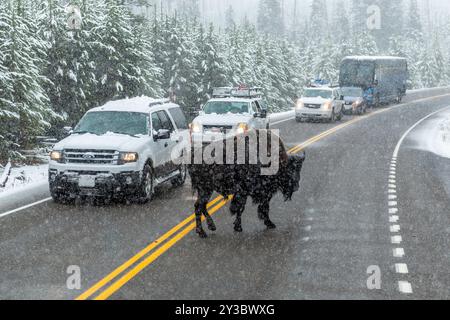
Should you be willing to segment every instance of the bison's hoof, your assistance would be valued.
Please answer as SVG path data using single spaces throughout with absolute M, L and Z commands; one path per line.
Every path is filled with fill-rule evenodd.
M 242 226 L 238 225 L 234 225 L 236 226 L 234 228 L 235 232 L 239 232 L 239 233 L 243 232 L 243 230 Z
M 216 231 L 217 229 L 215 223 L 212 221 L 210 221 L 206 224 L 208 225 L 208 229 L 211 231 Z
M 196 231 L 200 238 L 204 239 L 208 237 L 206 232 L 203 230 L 198 230 Z
M 265 224 L 267 228 L 267 229 L 272 230 L 272 229 L 276 229 L 276 226 L 273 222 L 269 221 L 270 222 L 266 222 Z

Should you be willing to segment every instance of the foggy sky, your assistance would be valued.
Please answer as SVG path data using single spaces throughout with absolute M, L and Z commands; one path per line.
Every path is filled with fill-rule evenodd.
M 238 21 L 242 20 L 245 15 L 253 22 L 256 18 L 258 4 L 259 0 L 200 0 L 201 8 L 206 14 L 205 20 L 208 22 L 212 21 L 216 23 L 224 21 L 224 12 L 229 5 L 232 5 L 236 14 L 236 20 Z M 431 15 L 431 19 L 442 21 L 450 16 L 450 0 L 418 0 L 421 10 L 424 15 L 427 12 L 426 7 L 427 1 L 429 2 Z M 308 17 L 310 13 L 310 5 L 312 0 L 297 0 L 298 9 L 297 14 L 299 19 L 304 19 Z M 285 20 L 288 25 L 293 18 L 293 4 L 295 0 L 284 0 L 285 6 Z M 329 4 L 328 6 L 329 10 L 333 7 L 333 3 L 338 0 L 327 0 Z M 409 0 L 404 0 L 405 5 L 409 5 Z M 351 0 L 343 0 L 349 4 Z M 422 19 L 427 20 L 426 15 Z

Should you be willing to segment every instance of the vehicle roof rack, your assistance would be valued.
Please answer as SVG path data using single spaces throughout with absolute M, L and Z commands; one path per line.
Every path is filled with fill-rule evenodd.
M 217 88 L 213 88 L 213 92 L 212 97 L 215 98 L 222 98 L 231 97 L 231 93 L 233 89 L 232 87 L 215 87 Z

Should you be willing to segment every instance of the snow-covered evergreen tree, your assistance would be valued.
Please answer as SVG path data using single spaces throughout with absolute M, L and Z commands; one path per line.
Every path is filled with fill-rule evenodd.
M 8 1 L 0 3 L 0 59 L 1 63 L 0 72 L 1 81 L 3 84 L 0 90 L 0 118 L 2 125 L 0 129 L 0 134 L 3 138 L 1 144 L 1 157 L 9 156 L 14 157 L 20 156 L 19 150 L 28 148 L 32 144 L 35 135 L 42 134 L 45 129 L 49 127 L 51 120 L 57 116 L 51 108 L 49 100 L 41 84 L 49 81 L 42 74 L 41 68 L 44 64 L 45 54 L 45 43 L 37 35 L 36 21 L 25 8 L 25 3 L 21 2 L 17 3 Z
M 198 65 L 200 80 L 201 78 L 199 97 L 200 103 L 206 102 L 211 96 L 212 88 L 229 85 L 229 82 L 226 78 L 226 65 L 223 53 L 223 48 L 216 33 L 215 33 L 213 25 L 211 24 L 207 33 L 205 35 L 202 30 L 198 39 L 199 55 L 199 67 Z
M 259 4 L 258 11 L 257 23 L 258 29 L 261 33 L 276 36 L 280 36 L 284 34 L 284 23 L 281 8 L 280 0 L 260 0 Z

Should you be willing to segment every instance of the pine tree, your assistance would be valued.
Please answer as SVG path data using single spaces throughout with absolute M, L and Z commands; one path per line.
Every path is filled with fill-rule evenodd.
M 64 116 L 63 123 L 74 125 L 87 110 L 97 105 L 97 87 L 98 83 L 96 73 L 98 54 L 102 47 L 99 32 L 100 22 L 105 10 L 104 3 L 100 1 L 93 2 L 79 1 L 73 1 L 73 5 L 77 5 L 81 11 L 83 19 L 80 29 L 70 30 L 67 24 L 69 16 L 64 7 L 56 0 L 44 1 L 38 16 L 41 33 L 48 45 L 46 62 L 44 73 L 51 81 L 45 88 L 54 109 Z M 55 123 L 54 126 L 62 126 L 62 124 Z
M 201 78 L 201 84 L 199 96 L 200 103 L 204 103 L 211 98 L 212 88 L 229 85 L 228 81 L 226 78 L 226 66 L 222 51 L 223 47 L 221 47 L 219 40 L 216 34 L 215 34 L 213 25 L 211 24 L 206 35 L 204 35 L 202 30 L 199 39 L 199 67 L 198 65 L 200 80 Z
M 332 32 L 329 34 L 332 36 L 332 40 L 336 43 L 340 43 L 347 42 L 351 39 L 350 23 L 349 16 L 347 9 L 343 0 L 338 0 L 335 4 L 333 8 L 331 27 Z
M 225 30 L 228 32 L 236 27 L 235 17 L 234 10 L 232 5 L 230 5 L 227 9 L 225 13 Z
M 37 32 L 36 22 L 28 13 L 22 3 L 9 2 L 0 4 L 0 20 L 1 66 L 0 70 L 1 80 L 4 85 L 0 91 L 0 119 L 2 123 L 0 134 L 5 140 L 1 142 L 0 156 L 4 158 L 7 156 L 16 157 L 20 156 L 19 150 L 30 147 L 35 135 L 42 134 L 45 129 L 49 127 L 51 119 L 57 116 L 50 107 L 49 100 L 41 84 L 48 81 L 42 74 L 40 67 L 44 64 L 45 52 L 45 44 L 40 38 L 36 36 Z
M 197 94 L 200 92 L 199 73 L 198 69 L 196 68 L 199 55 L 198 49 L 196 43 L 199 27 L 198 23 L 194 21 L 191 23 L 177 21 L 175 17 L 169 24 L 170 31 L 168 32 L 170 36 L 167 44 L 169 52 L 167 59 L 167 64 L 168 70 L 167 76 L 169 92 L 177 97 L 177 101 L 184 109 L 189 116 L 192 116 L 198 108 L 199 99 Z
M 315 35 L 314 39 L 321 40 L 327 36 L 328 26 L 328 21 L 327 2 L 324 0 L 313 0 L 311 6 L 310 27 L 315 31 Z
M 257 22 L 258 29 L 261 33 L 270 35 L 275 36 L 280 36 L 284 34 L 284 23 L 282 15 L 280 0 L 260 0 L 259 2 Z

